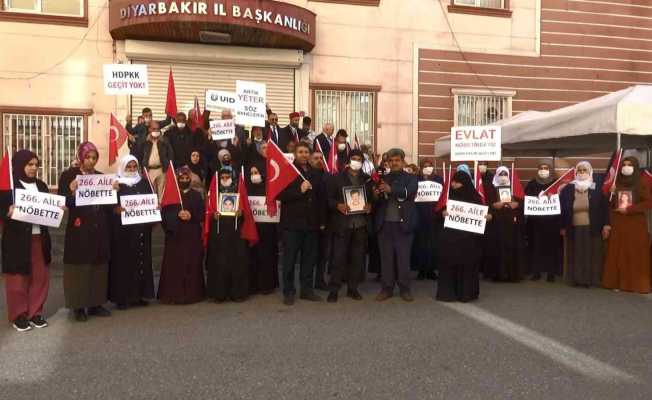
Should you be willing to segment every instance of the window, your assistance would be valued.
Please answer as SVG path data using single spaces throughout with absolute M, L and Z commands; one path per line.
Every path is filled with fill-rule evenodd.
M 374 142 L 376 119 L 376 106 L 378 87 L 347 87 L 339 85 L 324 86 L 313 85 L 313 111 L 314 129 L 317 133 L 321 132 L 324 124 L 330 122 L 334 124 L 335 130 L 342 129 L 347 130 L 349 142 L 352 144 L 356 135 L 360 144 L 368 144 L 374 146 Z
M 36 153 L 42 162 L 39 168 L 39 178 L 51 187 L 56 187 L 59 176 L 70 164 L 76 157 L 76 151 L 79 144 L 83 141 L 87 134 L 87 117 L 90 112 L 81 112 L 77 114 L 35 114 L 7 112 L 0 111 L 2 126 L 2 133 L 3 147 L 9 147 L 12 152 L 22 149 L 28 149 Z
M 511 17 L 512 13 L 510 9 L 510 0 L 452 0 L 447 10 L 451 13 L 457 13 L 492 16 L 497 17 Z
M 465 90 L 453 89 L 454 101 L 455 126 L 462 126 L 489 125 L 499 120 L 511 117 L 511 101 L 516 92 L 508 91 Z
M 509 7 L 505 7 L 506 0 L 454 0 L 453 3 L 454 5 L 465 6 L 479 7 L 484 8 L 503 9 Z
M 41 23 L 76 26 L 88 26 L 88 0 L 1 0 L 0 7 L 0 20 L 33 23 Z

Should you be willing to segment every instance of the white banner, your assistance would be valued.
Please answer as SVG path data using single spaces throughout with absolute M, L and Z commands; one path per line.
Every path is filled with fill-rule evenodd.
M 228 120 L 210 120 L 210 131 L 212 135 L 213 140 L 217 141 L 233 139 L 235 136 L 235 124 L 233 118 Z
M 266 200 L 266 196 L 249 196 L 249 202 L 254 218 L 255 222 L 262 223 L 280 223 L 280 217 L 281 205 L 280 201 L 276 201 L 277 207 L 277 212 L 275 217 L 270 217 L 267 212 Z
M 539 197 L 529 196 L 525 196 L 525 210 L 523 214 L 533 216 L 556 215 L 561 215 L 561 209 L 559 195 L 556 194 L 549 197 L 545 196 Z
M 18 221 L 34 224 L 58 228 L 60 226 L 64 213 L 63 206 L 65 206 L 65 197 L 41 192 L 28 191 L 24 189 L 15 189 L 15 201 L 14 208 L 11 219 Z
M 486 216 L 488 212 L 488 207 L 481 205 L 451 200 L 447 200 L 447 210 L 448 214 L 445 220 L 444 226 L 448 228 L 471 232 L 475 233 L 484 234 L 486 225 Z
M 147 65 L 141 64 L 105 64 L 103 67 L 104 83 L 104 93 L 107 95 L 149 95 L 148 72 Z
M 158 208 L 158 200 L 156 194 L 147 194 L 143 195 L 127 195 L 120 198 L 121 207 L 125 210 L 121 214 L 122 225 L 127 225 L 160 222 L 161 218 L 160 210 Z
M 443 190 L 443 186 L 440 183 L 432 181 L 422 181 L 418 183 L 418 190 L 417 195 L 414 201 L 417 202 L 434 202 L 438 201 L 441 196 Z
M 205 109 L 213 112 L 220 111 L 224 109 L 228 109 L 235 110 L 237 105 L 237 97 L 235 93 L 226 91 L 214 90 L 206 90 L 205 97 Z
M 109 204 L 117 204 L 117 191 L 113 189 L 113 183 L 116 179 L 116 175 L 106 174 L 108 175 L 77 175 L 76 179 L 78 183 L 78 187 L 75 196 L 76 197 L 75 202 L 76 206 L 100 205 Z
M 264 126 L 266 118 L 266 85 L 261 83 L 236 80 L 236 87 L 237 102 L 236 107 L 236 123 L 241 125 L 252 126 Z
M 501 161 L 501 127 L 497 126 L 461 126 L 451 128 L 451 138 L 450 142 L 451 148 L 451 161 Z

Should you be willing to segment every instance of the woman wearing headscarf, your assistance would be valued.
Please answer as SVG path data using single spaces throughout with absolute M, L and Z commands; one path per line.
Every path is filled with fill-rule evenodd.
M 561 234 L 566 238 L 566 256 L 567 262 L 566 281 L 573 286 L 579 286 L 588 287 L 601 285 L 603 266 L 603 238 L 607 237 L 610 229 L 608 199 L 596 185 L 593 179 L 593 170 L 591 164 L 586 161 L 582 161 L 575 167 L 575 180 L 563 188 L 560 194 L 561 212 Z
M 256 222 L 256 226 L 260 239 L 258 243 L 252 247 L 248 248 L 249 256 L 250 286 L 249 290 L 250 294 L 271 294 L 279 286 L 278 271 L 278 237 L 277 228 L 278 224 L 272 223 Z M 263 143 L 260 147 L 257 154 L 252 157 L 245 168 L 245 173 L 248 195 L 265 197 L 266 159 L 265 160 L 267 143 Z
M 440 250 L 438 254 L 439 280 L 438 278 L 436 299 L 442 301 L 456 301 L 467 302 L 477 299 L 479 295 L 479 266 L 481 251 L 479 244 L 481 238 L 478 234 L 450 228 L 443 228 L 438 243 Z M 451 180 L 449 199 L 469 203 L 482 204 L 480 196 L 476 191 L 470 176 L 465 172 L 460 170 L 455 173 Z
M 66 204 L 69 209 L 64 246 L 64 278 L 63 282 L 65 302 L 67 308 L 73 311 L 74 319 L 80 322 L 86 322 L 89 316 L 105 317 L 110 316 L 110 312 L 102 306 L 107 300 L 109 272 L 108 267 L 110 255 L 110 219 L 114 205 L 100 205 L 76 206 L 76 192 L 78 187 L 77 176 L 100 174 L 95 168 L 99 158 L 99 153 L 95 145 L 90 142 L 84 142 L 78 147 L 77 156 L 79 166 L 71 168 L 63 172 L 59 180 L 59 195 L 66 197 Z M 114 188 L 119 188 L 116 180 Z
M 0 216 L 3 222 L 2 247 L 2 271 L 4 275 L 6 297 L 7 301 L 8 317 L 15 329 L 21 332 L 30 330 L 34 327 L 43 328 L 48 325 L 43 316 L 43 307 L 48 296 L 49 282 L 49 265 L 51 261 L 51 241 L 47 227 L 18 221 L 11 219 L 14 209 L 14 191 L 9 191 L 1 193 L 0 208 Z M 37 178 L 39 160 L 36 154 L 28 150 L 19 150 L 12 159 L 12 167 L 14 188 L 48 193 L 48 187 L 44 182 Z
M 187 165 L 190 170 L 191 174 L 191 183 L 190 187 L 201 194 L 202 198 L 205 198 L 206 188 L 207 182 L 207 165 L 203 158 L 202 152 L 198 149 L 193 149 L 190 154 L 189 159 Z
M 222 215 L 219 210 L 214 213 L 211 221 L 207 247 L 206 268 L 208 272 L 207 279 L 207 296 L 220 303 L 230 300 L 237 302 L 245 301 L 249 293 L 249 270 L 248 251 L 246 241 L 241 236 L 242 219 L 240 209 L 236 216 Z M 233 171 L 229 169 L 221 169 L 218 175 L 216 183 L 217 189 L 216 193 L 209 192 L 208 196 L 216 196 L 213 201 L 218 205 L 219 193 L 237 193 L 237 179 L 234 179 Z
M 437 259 L 437 243 L 439 235 L 443 225 L 443 219 L 441 211 L 435 212 L 436 202 L 417 202 L 416 205 L 419 215 L 417 235 L 415 237 L 415 244 L 413 250 L 413 266 L 417 267 L 418 273 L 417 280 L 432 279 L 436 279 Z M 443 185 L 443 179 L 434 173 L 434 167 L 432 161 L 428 160 L 423 160 L 421 167 L 421 172 L 419 178 L 419 182 L 435 182 Z
M 532 275 L 532 280 L 540 280 L 542 273 L 547 273 L 547 282 L 553 282 L 556 275 L 561 274 L 561 252 L 562 244 L 560 236 L 560 218 L 557 214 L 547 216 L 526 216 L 526 228 L 528 241 L 529 259 L 529 265 Z M 527 184 L 524 192 L 528 196 L 538 197 L 540 193 L 546 189 L 554 182 L 555 178 L 550 164 L 544 160 L 539 163 L 536 177 Z
M 191 189 L 191 170 L 184 166 L 176 170 L 177 179 L 183 205 L 168 205 L 162 209 L 162 224 L 165 234 L 165 244 L 158 291 L 157 296 L 161 303 L 172 304 L 189 304 L 198 302 L 204 299 L 205 289 L 203 267 L 202 223 L 204 216 L 204 205 L 200 193 Z
M 487 233 L 486 237 L 487 243 L 487 261 L 485 274 L 487 278 L 496 281 L 518 282 L 521 278 L 524 264 L 523 215 L 521 202 L 513 197 L 509 169 L 503 165 L 496 170 L 493 182 L 493 186 L 486 195 L 492 220 L 487 225 Z M 504 194 L 510 194 L 509 199 Z
M 650 293 L 650 265 L 649 238 L 645 211 L 652 209 L 652 196 L 650 186 L 642 179 L 638 160 L 633 157 L 626 157 L 622 162 L 616 181 L 611 202 L 611 230 L 608 241 L 606 259 L 602 282 L 605 288 L 622 290 L 630 292 L 645 293 Z
M 121 216 L 120 197 L 130 195 L 156 194 L 147 179 L 143 179 L 139 172 L 139 165 L 137 159 L 130 155 L 126 155 L 120 160 L 118 170 L 118 180 L 119 184 L 118 197 L 118 205 L 113 209 L 112 222 L 111 258 L 109 269 L 109 300 L 116 304 L 119 310 L 123 310 L 131 306 L 145 306 L 149 303 L 144 299 L 154 298 L 154 290 L 152 266 L 151 238 L 152 224 L 148 223 L 142 224 L 122 225 Z

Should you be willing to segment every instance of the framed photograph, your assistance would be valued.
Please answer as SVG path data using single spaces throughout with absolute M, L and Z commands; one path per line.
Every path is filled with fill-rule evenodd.
M 512 194 L 511 187 L 507 186 L 505 187 L 498 187 L 498 191 L 500 202 L 504 203 L 508 203 L 512 201 Z
M 221 215 L 228 216 L 235 216 L 238 210 L 239 202 L 239 193 L 219 193 L 218 203 L 219 207 L 219 211 Z
M 618 209 L 626 209 L 631 206 L 632 206 L 633 202 L 633 198 L 632 191 L 618 191 Z
M 364 186 L 349 186 L 343 188 L 343 196 L 346 204 L 349 208 L 348 214 L 356 214 L 365 213 L 365 207 L 367 203 L 366 195 Z

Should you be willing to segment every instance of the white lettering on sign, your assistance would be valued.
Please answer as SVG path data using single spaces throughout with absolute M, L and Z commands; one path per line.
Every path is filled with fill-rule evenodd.
M 76 179 L 78 183 L 78 187 L 75 194 L 75 205 L 78 206 L 100 205 L 109 204 L 117 204 L 117 191 L 113 189 L 113 183 L 116 179 L 116 175 L 78 175 Z
M 144 195 L 127 195 L 120 198 L 121 207 L 125 210 L 121 212 L 121 219 L 122 225 L 126 225 L 161 222 L 161 216 L 160 211 L 158 208 L 158 200 L 156 194 L 146 194 Z
M 148 72 L 147 65 L 137 64 L 106 64 L 103 66 L 104 84 L 104 93 L 107 95 L 149 95 L 148 76 Z
M 310 36 L 312 28 L 309 22 L 293 16 L 281 14 L 274 11 L 262 8 L 243 7 L 234 3 L 231 8 L 226 7 L 222 2 L 212 1 L 168 1 L 134 4 L 121 8 L 119 13 L 121 20 L 135 18 L 168 15 L 190 15 L 201 16 L 228 17 L 239 19 L 247 19 L 260 24 L 277 25 L 290 30 L 298 32 Z M 213 7 L 208 7 L 211 2 Z
M 212 135 L 213 140 L 217 141 L 233 139 L 235 136 L 235 124 L 233 118 L 228 120 L 210 120 L 210 131 Z
M 488 207 L 481 205 L 451 200 L 448 200 L 447 205 L 447 210 L 448 214 L 445 220 L 444 227 L 454 229 L 476 233 L 480 234 L 484 234 L 486 225 L 486 216 L 488 212 Z
M 255 222 L 260 223 L 280 223 L 280 215 L 281 205 L 280 201 L 276 201 L 278 211 L 274 217 L 270 217 L 267 212 L 266 200 L 266 196 L 249 196 L 249 202 L 254 218 Z
M 64 214 L 63 206 L 65 206 L 65 197 L 46 193 L 29 191 L 22 189 L 15 189 L 15 195 L 14 208 L 11 219 L 32 224 L 59 228 Z
M 462 126 L 451 128 L 451 161 L 501 161 L 501 127 L 497 126 Z
M 266 85 L 262 83 L 236 80 L 236 90 L 237 102 L 235 119 L 238 124 L 250 126 L 257 126 L 264 127 L 266 118 Z
M 538 197 L 530 196 L 525 196 L 524 214 L 532 216 L 559 215 L 561 214 L 561 209 L 559 195 L 556 194 L 549 197 L 545 196 Z
M 432 181 L 422 181 L 418 183 L 418 190 L 414 202 L 434 202 L 438 201 L 441 196 L 443 190 L 443 186 L 440 183 Z

